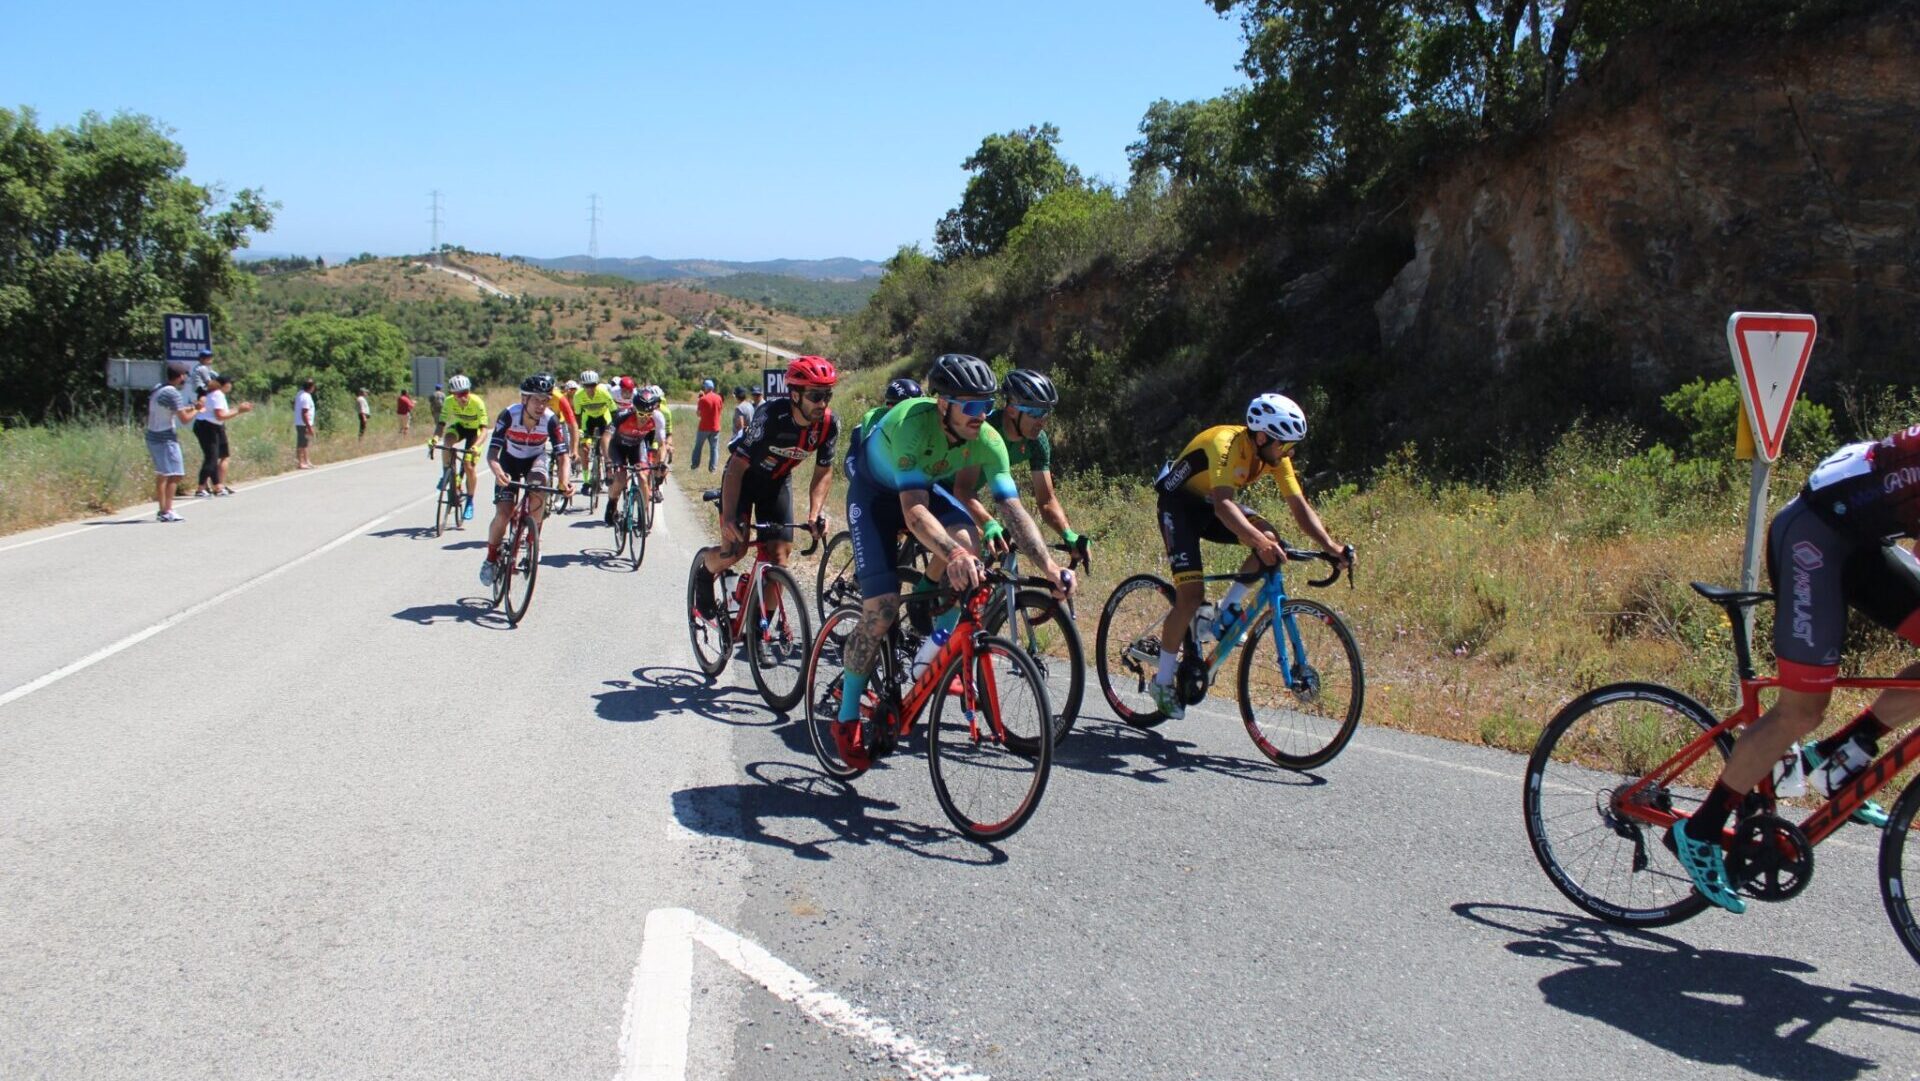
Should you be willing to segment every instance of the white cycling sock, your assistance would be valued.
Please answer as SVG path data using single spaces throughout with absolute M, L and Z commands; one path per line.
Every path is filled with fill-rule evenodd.
M 1235 582 L 1228 590 L 1223 598 L 1221 606 L 1222 611 L 1229 606 L 1241 606 L 1245 598 L 1250 591 L 1250 587 L 1246 583 Z
M 1164 686 L 1171 686 L 1173 682 L 1178 663 L 1179 656 L 1177 652 L 1170 652 L 1162 650 L 1159 655 L 1158 670 L 1156 678 L 1156 682 Z

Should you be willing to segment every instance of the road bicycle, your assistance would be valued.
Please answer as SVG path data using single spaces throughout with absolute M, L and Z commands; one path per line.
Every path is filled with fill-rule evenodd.
M 478 446 L 455 454 L 429 440 L 430 455 L 436 451 L 442 456 L 443 466 L 435 506 L 434 535 L 439 538 L 449 529 L 461 529 L 464 506 L 464 465 L 478 461 Z
M 827 542 L 820 557 L 816 574 L 816 601 L 818 613 L 823 622 L 828 615 L 838 608 L 862 603 L 862 596 L 857 579 L 852 538 L 849 531 L 840 530 Z M 897 562 L 902 568 L 911 568 L 918 577 L 927 567 L 929 553 L 910 533 L 903 531 L 899 536 Z
M 895 619 L 860 704 L 859 722 L 838 721 L 847 646 L 865 610 L 857 605 L 839 608 L 828 616 L 808 653 L 806 693 L 809 738 L 823 771 L 843 782 L 858 778 L 910 736 L 921 714 L 928 710 L 927 749 L 933 791 L 945 815 L 964 836 L 981 843 L 1004 838 L 1019 830 L 1037 809 L 1050 773 L 1053 742 L 1047 735 L 1052 716 L 1045 679 L 1032 659 L 1013 641 L 987 633 L 981 619 L 999 587 L 1046 588 L 1043 579 L 1013 580 L 997 569 L 988 569 L 984 584 L 958 600 L 961 615 L 950 636 L 917 679 L 908 680 L 915 648 L 902 628 L 907 621 Z M 941 604 L 942 593 L 910 595 L 907 606 Z
M 616 467 L 616 474 L 626 477 L 614 516 L 615 559 L 627 559 L 632 570 L 637 571 L 644 559 L 647 542 L 653 524 L 653 502 L 649 494 L 643 495 L 639 467 L 624 464 Z
M 1696 809 L 1715 781 L 1738 731 L 1761 717 L 1760 692 L 1783 685 L 1777 677 L 1756 677 L 1745 610 L 1775 598 L 1771 593 L 1729 590 L 1695 582 L 1691 588 L 1724 611 L 1731 624 L 1740 698 L 1739 708 L 1722 720 L 1685 693 L 1649 682 L 1626 682 L 1595 688 L 1568 704 L 1545 726 L 1528 762 L 1523 792 L 1526 833 L 1536 858 L 1554 885 L 1575 905 L 1607 922 L 1636 928 L 1668 925 L 1690 918 L 1709 906 L 1663 841 L 1666 830 Z M 1815 847 L 1841 827 L 1873 795 L 1920 761 L 1920 728 L 1915 728 L 1796 824 L 1769 777 L 1744 801 L 1724 837 L 1729 883 L 1748 897 L 1769 902 L 1786 901 L 1802 892 L 1812 879 Z M 1920 878 L 1920 841 L 1914 829 L 1920 810 L 1920 778 L 1901 794 L 1880 837 L 1878 879 L 1885 910 L 1902 944 L 1920 962 L 1920 928 L 1908 886 Z M 1836 688 L 1920 690 L 1920 680 L 1842 676 Z
M 530 507 L 534 493 L 559 494 L 562 489 L 519 481 L 510 481 L 506 486 L 516 492 L 506 533 L 493 558 L 495 569 L 491 599 L 493 607 L 504 609 L 510 625 L 517 626 L 527 612 L 536 583 L 539 560 L 540 529 Z M 514 594 L 517 579 L 520 592 L 516 602 Z
M 999 566 L 1007 582 L 996 587 L 981 619 L 988 634 L 1003 634 L 1022 647 L 1047 680 L 1049 688 L 1063 688 L 1054 716 L 1053 741 L 1057 746 L 1071 730 L 1083 700 L 1086 665 L 1072 601 L 1060 601 L 1041 579 L 1020 579 L 1018 551 L 1011 548 L 1000 557 Z M 1051 549 L 1069 554 L 1068 569 L 1072 571 L 1091 564 L 1085 550 L 1054 544 Z M 1022 581 L 1036 584 L 1016 585 Z
M 605 464 L 599 439 L 587 439 L 583 436 L 588 445 L 586 457 L 588 462 L 584 473 L 585 487 L 589 502 L 588 510 L 590 515 L 598 513 L 598 504 L 604 484 Z
M 1201 639 L 1211 632 L 1205 607 L 1183 634 L 1174 686 L 1181 702 L 1191 707 L 1204 701 L 1231 653 L 1240 652 L 1236 694 L 1243 723 L 1256 748 L 1272 763 L 1293 770 L 1312 770 L 1334 759 L 1354 735 L 1364 706 L 1365 681 L 1362 660 L 1351 630 L 1331 607 L 1313 600 L 1288 597 L 1282 563 L 1247 574 L 1207 575 L 1203 582 L 1232 581 L 1255 586 L 1242 617 L 1206 653 Z M 1175 601 L 1175 587 L 1155 574 L 1138 574 L 1118 584 L 1103 608 L 1095 640 L 1101 689 L 1118 718 L 1134 727 L 1153 728 L 1168 718 L 1152 704 L 1149 685 L 1157 673 L 1163 624 Z M 1287 561 L 1321 560 L 1333 565 L 1329 576 L 1308 583 L 1316 587 L 1330 586 L 1342 576 L 1340 557 L 1281 544 Z
M 805 654 L 812 635 L 809 608 L 791 571 L 770 561 L 768 546 L 775 542 L 764 534 L 777 530 L 807 530 L 813 541 L 800 555 L 809 557 L 819 548 L 819 535 L 809 523 L 757 523 L 747 544 L 752 554 L 752 568 L 743 575 L 735 565 L 713 579 L 718 596 L 710 599 L 713 615 L 702 615 L 699 592 L 701 563 L 707 548 L 697 550 L 688 575 L 688 614 L 690 635 L 697 666 L 709 678 L 717 677 L 727 666 L 735 644 L 745 641 L 753 681 L 770 708 L 783 714 L 798 705 L 802 696 Z M 720 491 L 706 491 L 703 498 L 719 509 Z

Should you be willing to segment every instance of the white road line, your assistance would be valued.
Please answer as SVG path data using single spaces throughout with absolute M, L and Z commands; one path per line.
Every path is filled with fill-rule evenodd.
M 422 448 L 403 448 L 398 450 L 360 457 L 319 467 L 306 471 L 293 470 L 248 484 L 244 491 L 250 492 L 279 483 L 362 464 L 410 452 L 419 453 Z M 0 553 L 87 533 L 105 526 L 141 521 L 145 517 L 143 513 L 130 516 L 99 521 L 71 530 L 0 547 Z M 192 505 L 202 509 L 221 504 L 214 502 L 196 501 L 190 497 L 175 500 L 181 505 Z M 150 504 L 136 504 L 137 508 Z
M 645 919 L 642 948 L 623 1016 L 620 1045 L 622 1065 L 615 1081 L 684 1081 L 692 995 L 692 944 L 697 941 L 736 970 L 835 1033 L 867 1041 L 883 1050 L 914 1081 L 987 1081 L 986 1075 L 973 1072 L 970 1066 L 956 1064 L 894 1029 L 892 1025 L 845 1001 L 755 943 L 687 909 L 656 909 Z
M 333 550 L 435 493 L 427 493 L 351 530 L 318 548 L 119 640 L 88 655 L 0 695 L 0 708 L 122 652 L 196 615 L 292 570 Z

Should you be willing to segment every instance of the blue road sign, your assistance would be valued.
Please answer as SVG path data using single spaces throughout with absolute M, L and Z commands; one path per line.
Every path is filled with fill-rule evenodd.
M 204 357 L 211 355 L 210 319 L 206 314 L 170 314 L 163 315 L 163 331 L 166 360 L 199 364 Z

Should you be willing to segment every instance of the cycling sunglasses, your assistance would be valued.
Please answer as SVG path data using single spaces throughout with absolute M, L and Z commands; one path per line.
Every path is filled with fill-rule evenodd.
M 951 404 L 958 406 L 969 417 L 981 417 L 989 413 L 993 404 L 991 399 L 950 399 Z
M 1053 407 L 1027 405 L 1023 404 L 1015 404 L 1011 407 L 1024 415 L 1037 419 L 1044 419 L 1050 416 Z
M 808 402 L 825 403 L 831 400 L 834 392 L 830 389 L 808 389 L 803 391 L 803 396 Z

